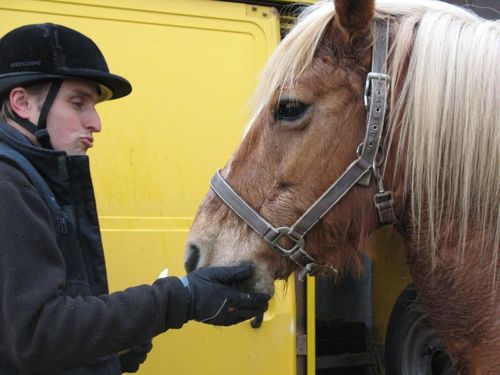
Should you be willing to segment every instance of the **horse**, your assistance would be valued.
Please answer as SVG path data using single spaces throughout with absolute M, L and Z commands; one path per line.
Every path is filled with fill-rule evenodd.
M 460 374 L 498 374 L 500 367 L 500 297 L 499 293 L 500 193 L 500 106 L 498 102 L 500 86 L 500 26 L 498 22 L 485 20 L 464 9 L 434 0 L 336 0 L 320 2 L 307 8 L 268 61 L 254 95 L 254 112 L 240 144 L 224 168 L 216 173 L 192 225 L 186 247 L 185 264 L 187 271 L 206 266 L 252 264 L 255 270 L 252 280 L 245 287 L 272 295 L 274 279 L 286 279 L 294 271 L 316 275 L 342 275 L 359 273 L 363 251 L 361 245 L 371 233 L 388 224 L 403 238 L 410 273 L 421 304 Z

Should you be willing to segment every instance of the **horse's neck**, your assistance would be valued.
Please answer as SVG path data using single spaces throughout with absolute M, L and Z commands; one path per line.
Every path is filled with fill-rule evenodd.
M 408 205 L 404 211 L 404 215 L 396 228 L 403 238 L 410 257 L 417 259 L 420 266 L 426 265 L 431 269 L 442 267 L 453 268 L 471 267 L 478 266 L 478 272 L 488 272 L 492 278 L 500 266 L 500 260 L 497 255 L 498 249 L 494 251 L 495 242 L 494 233 L 496 228 L 483 228 L 481 221 L 471 217 L 465 233 L 460 232 L 460 220 L 449 216 L 444 213 L 437 223 L 430 220 L 426 212 L 421 212 L 419 220 Z M 429 238 L 430 226 L 438 225 L 436 238 Z

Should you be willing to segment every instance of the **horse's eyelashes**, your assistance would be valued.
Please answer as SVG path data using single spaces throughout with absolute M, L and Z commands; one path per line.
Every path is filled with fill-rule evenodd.
M 279 102 L 274 112 L 274 116 L 276 121 L 281 121 L 290 122 L 298 120 L 306 114 L 310 106 L 310 105 L 303 103 L 299 101 L 287 99 L 279 101 Z

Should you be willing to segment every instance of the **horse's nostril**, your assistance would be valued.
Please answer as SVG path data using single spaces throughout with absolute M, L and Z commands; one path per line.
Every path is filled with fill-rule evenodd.
M 186 272 L 190 272 L 196 269 L 200 259 L 200 250 L 198 246 L 190 242 L 187 246 L 186 253 L 185 262 L 184 264 Z

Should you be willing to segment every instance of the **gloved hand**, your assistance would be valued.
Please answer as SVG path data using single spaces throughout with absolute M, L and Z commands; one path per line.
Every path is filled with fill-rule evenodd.
M 135 346 L 128 351 L 123 354 L 119 356 L 121 367 L 121 371 L 125 373 L 125 372 L 130 373 L 138 371 L 140 365 L 145 361 L 148 354 L 152 348 L 152 341 L 148 341 L 136 346 Z
M 236 282 L 240 282 L 252 276 L 253 268 L 245 264 L 244 266 L 226 267 L 218 267 L 199 269 L 188 274 L 184 277 L 180 279 L 188 289 L 191 297 L 191 310 L 190 319 L 209 324 L 226 326 L 235 324 L 253 317 L 266 311 L 268 307 L 269 296 L 264 294 L 243 291 L 231 285 Z

